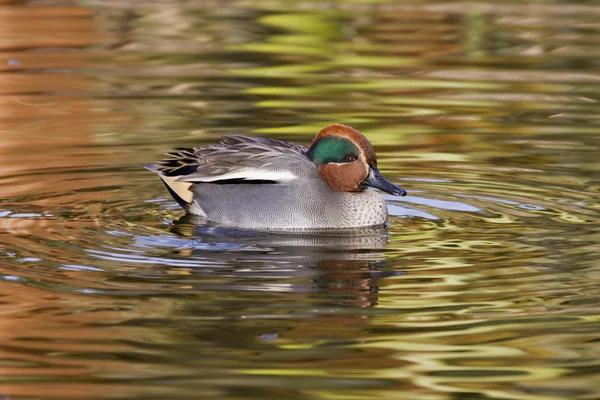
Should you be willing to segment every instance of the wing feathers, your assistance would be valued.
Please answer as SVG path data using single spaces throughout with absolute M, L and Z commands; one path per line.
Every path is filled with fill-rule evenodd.
M 167 157 L 150 169 L 157 172 L 165 182 L 178 196 L 187 201 L 191 199 L 192 193 L 190 189 L 191 184 L 205 182 L 242 183 L 250 181 L 254 183 L 269 182 L 267 183 L 286 182 L 297 178 L 296 174 L 287 167 L 291 162 L 303 162 L 307 160 L 304 154 L 308 147 L 284 141 L 259 137 L 239 136 L 222 136 L 222 143 L 198 148 L 178 148 L 166 153 Z

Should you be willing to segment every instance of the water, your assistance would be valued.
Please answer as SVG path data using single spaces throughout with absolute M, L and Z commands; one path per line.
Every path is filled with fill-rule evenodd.
M 600 83 L 600 6 L 590 1 L 516 2 L 458 2 L 162 1 L 132 2 L 112 0 L 84 2 L 14 1 L 0 5 L 0 397 L 11 399 L 191 398 L 248 399 L 590 399 L 600 397 L 600 215 L 599 211 Z M 377 149 L 381 172 L 410 192 L 406 198 L 387 196 L 391 227 L 317 236 L 263 234 L 201 224 L 182 213 L 153 174 L 140 167 L 172 148 L 214 143 L 221 134 L 256 134 L 307 144 L 321 127 L 333 122 L 347 123 L 364 132 Z

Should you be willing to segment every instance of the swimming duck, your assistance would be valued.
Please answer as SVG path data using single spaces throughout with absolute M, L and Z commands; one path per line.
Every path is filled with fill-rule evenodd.
M 264 230 L 306 230 L 327 228 L 336 229 L 383 225 L 387 220 L 387 208 L 382 198 L 368 187 L 376 188 L 396 196 L 406 196 L 406 191 L 385 179 L 378 170 L 375 151 L 363 134 L 349 126 L 334 124 L 321 129 L 309 147 L 280 140 L 245 136 L 224 136 L 221 143 L 197 148 L 180 148 L 167 154 L 168 157 L 155 164 L 145 165 L 147 169 L 157 173 L 177 203 L 188 212 L 221 224 L 241 228 Z

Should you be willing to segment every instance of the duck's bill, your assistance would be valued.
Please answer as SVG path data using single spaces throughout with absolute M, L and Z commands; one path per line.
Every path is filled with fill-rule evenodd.
M 363 186 L 371 187 L 379 189 L 393 195 L 400 196 L 406 196 L 407 192 L 400 187 L 393 184 L 383 177 L 380 172 L 377 168 L 370 168 L 370 171 L 367 177 L 362 183 Z

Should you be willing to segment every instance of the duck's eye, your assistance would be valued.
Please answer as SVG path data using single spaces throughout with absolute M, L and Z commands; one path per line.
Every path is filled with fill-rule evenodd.
M 356 155 L 352 154 L 349 154 L 345 156 L 344 159 L 345 162 L 351 162 L 356 161 L 358 157 Z

